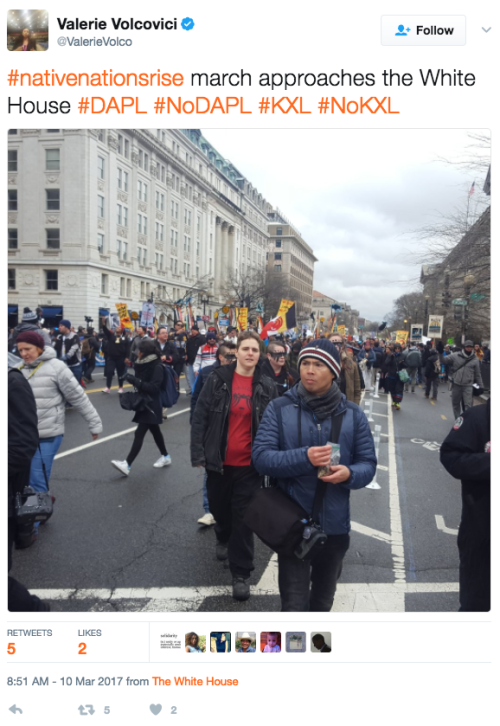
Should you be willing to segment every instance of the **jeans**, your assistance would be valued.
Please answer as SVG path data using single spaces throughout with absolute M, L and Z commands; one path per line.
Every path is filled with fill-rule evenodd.
M 208 499 L 207 484 L 207 472 L 205 471 L 203 483 L 203 507 L 206 514 L 210 513 L 210 508 Z
M 278 576 L 282 612 L 329 612 L 333 604 L 337 583 L 342 571 L 343 559 L 349 547 L 349 534 L 329 535 L 326 542 L 312 559 L 303 561 L 294 556 L 278 556 L 279 571 Z
M 69 367 L 70 371 L 72 372 L 79 384 L 81 384 L 82 372 L 82 365 L 81 363 L 77 364 L 77 365 Z
M 48 491 L 49 488 L 48 483 L 50 479 L 53 462 L 62 442 L 63 435 L 38 440 L 40 448 L 36 450 L 31 462 L 29 484 L 35 491 Z M 47 480 L 46 482 L 42 464 L 42 460 L 45 467 Z M 33 526 L 38 530 L 39 524 L 38 522 Z
M 126 374 L 126 366 L 124 358 L 113 359 L 111 358 L 107 358 L 105 365 L 106 384 L 107 388 L 111 387 L 115 369 L 118 377 L 119 388 L 123 386 L 123 382 Z
M 217 539 L 220 543 L 227 543 L 228 549 L 229 568 L 233 576 L 248 578 L 254 567 L 253 563 L 254 549 L 253 533 L 243 522 L 243 518 L 246 507 L 253 495 L 261 486 L 262 479 L 251 464 L 247 466 L 224 466 L 224 473 L 220 474 L 212 471 L 208 471 L 207 482 L 207 490 L 210 510 L 216 520 L 215 531 Z
M 195 380 L 195 375 L 193 367 L 193 364 L 187 364 L 186 367 L 186 376 L 190 392 L 194 388 Z

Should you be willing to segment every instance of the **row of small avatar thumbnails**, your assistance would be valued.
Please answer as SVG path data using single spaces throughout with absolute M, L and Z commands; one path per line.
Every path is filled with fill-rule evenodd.
M 307 651 L 308 635 L 304 632 L 286 632 L 283 641 L 281 632 L 271 631 L 261 632 L 258 641 L 256 632 L 241 631 L 235 633 L 234 644 L 234 653 L 280 653 L 284 648 L 289 653 L 303 653 Z M 232 634 L 228 632 L 218 632 L 211 632 L 209 637 L 193 632 L 185 634 L 185 651 L 189 653 L 203 653 L 207 651 L 214 653 L 230 653 L 233 649 Z M 331 632 L 314 632 L 309 635 L 310 652 L 317 653 L 331 653 Z

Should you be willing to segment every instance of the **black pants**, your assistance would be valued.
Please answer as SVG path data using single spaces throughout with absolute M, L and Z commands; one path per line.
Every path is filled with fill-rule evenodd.
M 431 388 L 432 386 L 432 397 L 437 399 L 439 380 L 438 376 L 432 378 L 428 376 L 426 379 L 425 392 L 426 396 L 430 396 Z
M 83 376 L 88 379 L 90 379 L 94 370 L 96 365 L 96 361 L 95 356 L 91 357 L 93 358 L 87 359 L 83 362 Z
M 253 465 L 238 467 L 224 466 L 224 474 L 207 471 L 207 489 L 210 511 L 216 520 L 215 531 L 218 541 L 228 545 L 228 555 L 230 571 L 234 576 L 249 577 L 251 572 L 254 568 L 253 562 L 254 550 L 253 533 L 243 522 L 243 518 L 246 507 L 255 492 L 261 487 L 262 477 L 255 471 Z
M 162 455 L 165 456 L 168 454 L 160 427 L 158 424 L 138 424 L 135 434 L 131 450 L 127 458 L 127 462 L 130 467 L 142 448 L 146 432 L 151 431 L 156 444 Z
M 303 561 L 294 556 L 290 557 L 278 556 L 279 571 L 278 576 L 281 601 L 281 612 L 301 612 L 305 611 L 322 612 L 329 612 L 332 606 L 338 580 L 341 574 L 344 557 L 349 547 L 349 534 L 342 535 L 329 535 L 325 544 L 311 560 Z
M 8 576 L 8 610 L 11 612 L 27 612 L 42 611 L 47 609 L 38 597 L 30 594 L 26 587 L 19 582 L 14 577 Z M 8 522 L 8 570 L 10 571 L 12 564 L 12 552 L 17 530 L 14 518 L 9 517 Z
M 106 385 L 109 389 L 111 385 L 115 371 L 115 369 L 118 377 L 119 387 L 122 387 L 126 372 L 126 367 L 125 358 L 111 359 L 113 358 L 107 358 L 105 365 Z

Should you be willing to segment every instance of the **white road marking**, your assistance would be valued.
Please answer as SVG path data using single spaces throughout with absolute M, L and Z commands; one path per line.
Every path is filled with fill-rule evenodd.
M 361 524 L 351 521 L 351 529 L 359 533 L 373 538 L 377 540 L 386 542 L 391 543 L 392 539 L 391 535 Z
M 78 447 L 65 451 L 55 456 L 55 460 L 57 460 L 78 452 L 103 443 L 108 441 L 133 432 L 136 430 L 137 426 L 132 427 L 121 431 L 103 438 L 99 438 L 96 440 Z M 168 420 L 174 417 L 187 412 L 191 409 L 187 408 L 168 415 Z
M 439 530 L 445 533 L 457 536 L 458 534 L 458 529 L 452 528 L 447 527 L 445 523 L 444 516 L 435 514 L 436 525 Z
M 207 597 L 231 597 L 232 591 L 230 586 L 192 588 L 190 587 L 93 589 L 49 589 L 31 590 L 32 593 L 43 599 L 62 601 L 69 599 L 79 601 L 94 600 L 93 610 L 98 611 L 103 605 L 123 600 L 129 601 L 131 605 L 136 601 L 136 608 L 129 609 L 144 612 L 183 612 L 197 610 Z M 396 583 L 339 583 L 332 612 L 404 612 L 404 595 L 409 594 L 458 593 L 459 587 L 457 582 L 417 583 L 394 582 Z M 251 587 L 251 596 L 261 596 L 278 595 L 277 583 L 271 587 L 263 586 L 259 583 L 256 587 Z
M 373 412 L 372 414 L 373 416 L 377 416 L 381 417 L 388 418 L 388 415 L 386 414 L 377 413 Z
M 377 468 L 383 471 L 389 471 L 389 469 L 388 467 L 383 465 L 377 464 Z
M 391 553 L 393 561 L 393 571 L 396 582 L 405 582 L 405 569 L 404 546 L 398 484 L 394 424 L 392 414 L 390 397 L 387 398 L 388 417 L 388 430 L 389 434 L 388 449 L 389 481 L 389 499 L 391 542 Z

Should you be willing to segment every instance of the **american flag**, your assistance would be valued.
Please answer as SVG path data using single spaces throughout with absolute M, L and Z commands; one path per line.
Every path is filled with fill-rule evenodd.
M 474 194 L 475 190 L 475 181 L 474 181 L 471 186 L 468 196 L 470 197 Z

